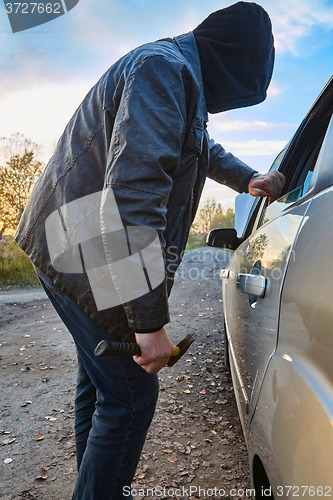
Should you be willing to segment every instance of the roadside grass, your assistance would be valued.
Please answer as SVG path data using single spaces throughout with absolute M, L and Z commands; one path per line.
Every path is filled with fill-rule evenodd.
M 39 282 L 32 265 L 29 259 L 13 239 L 11 236 L 5 236 L 0 239 L 0 286 L 9 285 L 39 285 Z
M 35 286 L 40 284 L 33 267 L 28 257 L 20 248 L 11 236 L 3 236 L 0 240 L 0 286 L 6 286 L 10 285 L 15 286 L 31 285 Z M 205 246 L 205 234 L 195 233 L 191 231 L 187 242 L 186 250 L 190 250 L 198 247 Z
M 206 245 L 206 235 L 201 233 L 198 233 L 194 232 L 191 228 L 189 235 L 186 247 L 186 250 L 191 250 Z

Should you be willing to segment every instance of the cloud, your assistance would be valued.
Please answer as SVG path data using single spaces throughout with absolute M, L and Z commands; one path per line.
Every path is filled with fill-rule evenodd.
M 0 89 L 9 91 L 21 89 L 23 80 L 26 88 L 42 82 L 69 84 L 90 77 L 92 85 L 103 72 L 124 54 L 141 44 L 161 38 L 180 34 L 194 28 L 203 18 L 202 7 L 193 7 L 189 0 L 184 3 L 174 0 L 162 4 L 153 0 L 137 2 L 130 0 L 125 2 L 118 0 L 103 0 L 98 2 L 81 2 L 68 14 L 41 26 L 15 34 L 11 33 L 10 26 L 0 32 L 0 43 L 4 50 L 0 51 Z
M 212 200 L 216 200 L 216 201 L 221 203 L 223 207 L 234 207 L 234 200 L 238 193 L 230 188 L 224 185 L 219 184 L 215 182 L 210 179 L 207 179 L 202 196 L 200 201 L 200 205 L 204 205 L 206 201 Z
M 274 2 L 267 0 L 262 5 L 266 8 L 269 13 L 272 20 L 273 28 L 275 39 L 275 45 L 277 52 L 290 52 L 295 55 L 299 55 L 301 50 L 299 46 L 299 42 L 308 36 L 312 34 L 315 28 L 320 28 L 326 31 L 332 30 L 333 22 L 333 7 L 331 1 L 319 0 L 283 0 L 278 2 Z
M 251 140 L 242 142 L 234 141 L 225 141 L 223 145 L 225 149 L 231 151 L 234 155 L 239 156 L 265 156 L 276 155 L 283 149 L 287 142 L 283 140 L 267 140 L 263 141 L 257 140 Z
M 254 120 L 255 121 L 237 120 L 231 119 L 223 115 L 220 116 L 216 115 L 210 119 L 209 128 L 213 136 L 221 132 L 249 131 L 266 131 L 275 129 L 288 128 L 294 128 L 295 124 L 284 122 L 280 122 L 276 123 L 264 121 Z
M 272 80 L 267 91 L 267 95 L 268 97 L 272 97 L 280 95 L 285 91 L 280 87 Z
M 0 53 L 1 90 L 19 88 L 24 80 L 26 86 L 42 81 L 63 83 L 82 80 L 88 73 L 92 78 L 92 83 L 114 62 L 125 53 L 140 44 L 166 36 L 173 36 L 191 30 L 211 12 L 231 3 L 227 0 L 206 2 L 185 0 L 181 2 L 174 0 L 160 3 L 155 0 L 129 0 L 125 2 L 118 0 L 104 0 L 97 2 L 81 2 L 68 14 L 42 26 L 13 35 L 2 15 L 2 21 L 5 29 L 0 31 L 0 43 L 4 49 Z M 311 33 L 315 26 L 330 29 L 333 24 L 333 8 L 321 0 L 282 0 L 278 2 L 263 0 L 263 5 L 272 17 L 277 50 L 283 52 L 299 53 L 299 41 Z M 281 90 L 272 85 L 268 92 L 272 95 L 277 95 Z

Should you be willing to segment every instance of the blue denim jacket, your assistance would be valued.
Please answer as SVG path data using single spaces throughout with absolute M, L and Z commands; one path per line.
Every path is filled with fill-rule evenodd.
M 14 237 L 37 268 L 50 277 L 59 291 L 72 297 L 95 322 L 120 339 L 133 339 L 133 330 L 151 330 L 169 322 L 168 298 L 173 276 L 184 251 L 190 227 L 196 212 L 204 183 L 207 176 L 240 192 L 245 191 L 253 170 L 209 138 L 206 127 L 208 119 L 205 103 L 199 57 L 194 36 L 192 32 L 172 39 L 164 39 L 138 47 L 115 63 L 92 88 L 72 117 L 58 143 L 54 154 L 37 182 Z M 49 215 L 59 213 L 60 207 L 74 207 L 70 202 L 112 189 L 124 226 L 147 226 L 158 233 L 163 251 L 166 277 L 159 286 L 135 300 L 102 310 L 97 309 L 86 272 L 72 268 L 61 272 L 53 266 L 45 228 Z M 55 226 L 54 242 L 63 237 L 61 230 L 57 235 Z M 99 210 L 103 220 L 103 202 Z M 80 248 L 74 249 L 78 260 Z

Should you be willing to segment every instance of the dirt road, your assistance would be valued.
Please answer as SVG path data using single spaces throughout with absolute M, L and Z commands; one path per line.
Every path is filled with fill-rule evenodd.
M 170 300 L 172 320 L 168 326 L 169 335 L 176 342 L 190 332 L 195 335 L 195 340 L 187 354 L 174 367 L 160 371 L 160 397 L 158 407 L 137 471 L 133 487 L 139 499 L 228 498 L 237 499 L 246 497 L 246 490 L 250 488 L 248 475 L 247 454 L 238 417 L 231 381 L 223 366 L 222 315 L 219 269 L 225 265 L 229 254 L 221 250 L 202 248 L 187 252 L 180 268 Z M 1 384 L 0 437 L 0 498 L 4 500 L 32 499 L 37 500 L 70 500 L 76 476 L 75 451 L 73 433 L 74 416 L 73 409 L 76 369 L 75 348 L 70 336 L 39 287 L 23 291 L 12 290 L 0 291 L 0 356 Z

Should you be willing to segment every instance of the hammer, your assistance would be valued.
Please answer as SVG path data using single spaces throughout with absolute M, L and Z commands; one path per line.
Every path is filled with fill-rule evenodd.
M 95 356 L 100 357 L 108 356 L 112 355 L 125 356 L 141 355 L 141 352 L 139 344 L 135 343 L 122 342 L 118 341 L 112 341 L 102 340 L 96 347 L 94 352 Z M 174 347 L 170 358 L 167 364 L 168 368 L 169 367 L 173 366 L 182 356 L 188 349 L 194 340 L 194 338 L 189 334 Z

